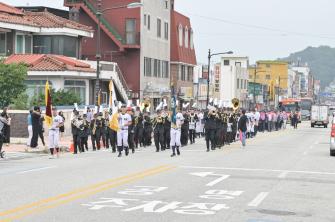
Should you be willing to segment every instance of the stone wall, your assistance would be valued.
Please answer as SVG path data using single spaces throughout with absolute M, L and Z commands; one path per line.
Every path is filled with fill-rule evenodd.
M 27 111 L 15 110 L 11 110 L 10 109 L 9 114 L 11 118 L 11 137 L 18 138 L 27 138 L 28 136 L 27 117 L 29 112 Z M 65 120 L 65 131 L 64 136 L 71 136 L 71 124 L 70 122 L 72 110 L 62 110 L 64 114 Z M 44 125 L 45 133 L 46 136 L 48 132 L 48 129 L 46 125 Z

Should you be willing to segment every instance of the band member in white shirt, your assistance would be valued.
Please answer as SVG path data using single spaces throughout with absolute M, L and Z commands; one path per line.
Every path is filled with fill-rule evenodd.
M 53 117 L 52 118 L 52 124 L 50 128 L 49 129 L 49 147 L 51 155 L 51 159 L 55 158 L 54 157 L 54 153 L 56 150 L 57 158 L 59 158 L 59 143 L 60 127 L 64 125 L 63 119 L 62 117 L 58 115 L 57 110 L 58 109 L 54 108 L 52 110 Z
M 178 112 L 176 112 L 174 119 L 172 116 L 171 125 L 171 140 L 170 145 L 172 148 L 173 153 L 172 153 L 171 157 L 177 156 L 176 155 L 176 151 L 178 156 L 179 154 L 180 156 L 180 152 L 179 148 L 181 145 L 181 127 L 184 121 L 184 117 L 182 113 Z
M 117 145 L 119 154 L 118 157 L 121 157 L 122 155 L 122 151 L 125 150 L 125 154 L 127 157 L 129 153 L 128 136 L 128 125 L 129 127 L 132 123 L 132 120 L 130 115 L 127 113 L 126 112 L 127 110 L 126 105 L 122 105 L 121 109 L 121 113 L 119 113 L 118 120 L 119 130 L 117 133 Z

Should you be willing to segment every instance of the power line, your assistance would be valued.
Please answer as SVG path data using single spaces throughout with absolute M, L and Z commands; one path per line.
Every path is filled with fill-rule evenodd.
M 197 17 L 208 20 L 220 22 L 233 25 L 237 25 L 243 27 L 255 29 L 281 33 L 283 35 L 290 35 L 288 34 L 299 36 L 307 36 L 316 38 L 329 39 L 335 40 L 335 36 L 331 36 L 315 35 L 314 34 L 297 32 L 290 31 L 279 29 L 263 26 L 250 24 L 242 23 L 234 21 L 224 19 L 213 17 L 206 16 L 197 14 L 191 14 L 192 16 Z

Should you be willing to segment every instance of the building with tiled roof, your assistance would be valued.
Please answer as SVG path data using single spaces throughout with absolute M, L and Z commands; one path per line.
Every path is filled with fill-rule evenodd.
M 5 64 L 22 63 L 28 65 L 28 75 L 26 81 L 27 89 L 27 93 L 30 98 L 43 92 L 47 79 L 54 89 L 59 90 L 63 89 L 66 90 L 70 90 L 78 94 L 82 100 L 81 104 L 89 105 L 94 103 L 92 96 L 94 92 L 96 73 L 96 69 L 94 62 L 79 60 L 60 55 L 40 54 L 14 54 L 5 59 Z M 101 68 L 101 81 L 108 83 L 112 80 L 114 83 L 114 87 L 113 92 L 115 92 L 114 99 L 123 102 L 127 101 L 127 93 L 122 86 L 119 76 L 121 75 L 118 67 L 116 63 L 104 62 Z M 107 95 L 103 95 L 103 103 L 107 103 L 108 99 Z M 106 84 L 101 87 L 108 87 L 110 84 Z
M 25 11 L 0 2 L 0 55 L 7 56 L 14 54 L 29 54 L 33 53 L 44 54 L 56 54 L 79 58 L 81 57 L 81 43 L 87 38 L 93 37 L 93 29 L 90 27 L 55 15 L 47 11 L 37 12 Z

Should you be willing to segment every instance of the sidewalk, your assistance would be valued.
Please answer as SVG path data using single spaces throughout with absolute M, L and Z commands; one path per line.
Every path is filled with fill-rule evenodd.
M 11 138 L 11 144 L 8 146 L 4 144 L 3 146 L 3 150 L 6 152 L 19 152 L 38 153 L 42 153 L 47 152 L 49 151 L 45 149 L 48 147 L 43 147 L 43 146 L 41 141 L 39 137 L 38 143 L 38 147 L 34 149 L 28 148 L 26 144 L 27 142 L 27 138 Z M 62 150 L 67 150 L 72 142 L 72 137 L 62 137 L 60 141 L 60 147 L 64 149 Z M 46 136 L 45 139 L 46 145 L 48 145 L 48 139 Z

